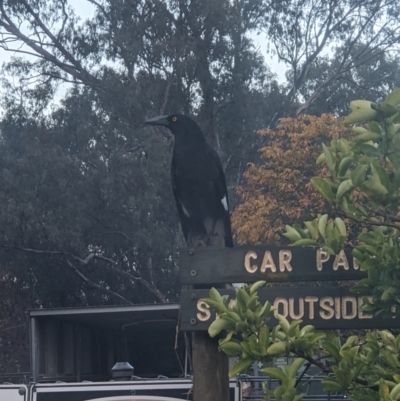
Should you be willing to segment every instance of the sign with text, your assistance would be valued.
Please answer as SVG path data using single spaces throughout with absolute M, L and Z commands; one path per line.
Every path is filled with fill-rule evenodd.
M 319 329 L 361 329 L 400 328 L 400 319 L 385 319 L 380 316 L 376 317 L 361 311 L 362 297 L 350 291 L 350 287 L 275 287 L 273 288 L 263 288 L 259 290 L 260 302 L 270 301 L 276 308 L 275 312 L 285 316 L 289 321 L 302 319 L 304 325 L 310 324 Z M 180 329 L 186 331 L 206 330 L 215 318 L 215 313 L 200 299 L 209 297 L 209 290 L 205 289 L 190 289 L 181 291 L 181 320 Z M 234 299 L 234 289 L 220 289 L 220 294 L 230 294 Z M 276 319 L 271 319 L 271 325 L 277 325 Z
M 283 247 L 275 246 L 243 246 L 235 248 L 204 247 L 194 248 L 185 248 L 180 251 L 180 276 L 181 284 L 206 284 L 229 283 L 246 283 L 264 280 L 271 282 L 356 280 L 366 277 L 366 273 L 361 271 L 351 255 L 351 249 L 342 250 L 338 255 L 330 255 L 320 249 L 316 248 Z

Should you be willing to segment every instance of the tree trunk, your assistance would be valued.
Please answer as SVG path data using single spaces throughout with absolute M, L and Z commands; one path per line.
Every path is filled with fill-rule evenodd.
M 192 342 L 193 340 L 193 364 L 194 384 L 193 397 L 194 401 L 229 401 L 229 397 L 228 356 L 218 350 L 218 340 L 209 336 L 208 332 L 205 331 L 193 332 Z

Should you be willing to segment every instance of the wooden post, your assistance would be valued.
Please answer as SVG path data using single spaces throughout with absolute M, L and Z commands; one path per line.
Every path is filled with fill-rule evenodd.
M 193 332 L 193 370 L 194 380 L 193 397 L 194 401 L 229 401 L 229 397 L 228 356 L 218 350 L 218 340 L 210 337 L 206 331 Z
M 228 356 L 218 350 L 218 339 L 210 337 L 207 331 L 200 331 L 192 334 L 193 370 L 193 401 L 229 401 L 229 378 L 228 373 L 229 369 L 228 360 Z M 217 236 L 211 245 L 215 246 L 224 247 L 224 240 L 221 241 Z M 206 241 L 201 241 L 194 244 L 192 239 L 192 245 L 202 246 L 206 245 Z

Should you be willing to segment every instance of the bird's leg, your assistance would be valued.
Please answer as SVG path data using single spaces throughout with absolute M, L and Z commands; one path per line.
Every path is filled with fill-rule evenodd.
M 209 240 L 209 236 L 207 235 L 193 235 L 189 234 L 188 239 L 188 246 L 194 247 L 198 247 L 207 246 Z
M 208 217 L 203 220 L 204 227 L 207 234 L 207 246 L 225 247 L 225 242 L 224 235 L 225 235 L 223 223 L 220 219 L 216 220 L 210 217 Z
M 215 234 L 211 236 L 210 235 L 209 240 L 210 246 L 223 247 L 225 247 L 225 240 L 224 238 L 219 236 L 218 234 Z

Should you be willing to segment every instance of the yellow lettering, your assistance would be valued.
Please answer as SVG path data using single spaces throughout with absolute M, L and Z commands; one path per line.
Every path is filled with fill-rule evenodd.
M 339 266 L 343 266 L 345 270 L 349 270 L 349 264 L 346 256 L 344 250 L 341 250 L 340 252 L 335 258 L 333 265 L 333 270 L 338 270 Z
M 277 270 L 270 251 L 266 251 L 264 255 L 263 261 L 260 269 L 263 274 L 266 270 L 266 269 L 270 269 L 272 273 L 273 272 L 277 272 L 275 271 Z
M 358 311 L 356 298 L 347 296 L 342 298 L 342 315 L 343 319 L 352 319 L 356 317 Z M 351 307 L 351 310 L 348 314 L 347 309 L 347 304 L 350 303 Z
M 314 306 L 315 302 L 319 301 L 318 300 L 318 297 L 312 296 L 308 296 L 306 297 L 305 298 L 305 303 L 306 301 L 309 305 L 309 317 L 310 319 L 314 319 L 315 315 Z
M 334 301 L 332 297 L 325 297 L 321 298 L 319 303 L 321 309 L 319 313 L 321 318 L 326 320 L 331 319 L 333 318 L 334 314 L 334 308 L 333 310 Z
M 210 319 L 211 315 L 211 313 L 209 309 L 209 306 L 203 301 L 199 300 L 197 303 L 197 311 L 198 309 L 197 318 L 198 320 L 204 322 Z
M 317 260 L 317 269 L 318 271 L 322 271 L 322 264 L 326 262 L 330 259 L 330 255 L 326 252 L 321 249 L 318 249 L 317 252 L 316 256 Z
M 257 255 L 256 252 L 252 251 L 248 251 L 245 256 L 245 259 L 244 263 L 246 271 L 250 273 L 254 273 L 257 271 L 258 267 L 256 264 L 252 265 L 251 264 L 251 259 L 257 259 Z
M 341 299 L 340 297 L 336 297 L 334 298 L 335 306 L 335 317 L 336 319 L 340 319 L 341 315 Z
M 299 298 L 299 310 L 298 314 L 295 313 L 294 308 L 294 298 L 290 297 L 292 298 L 289 298 L 289 314 L 291 318 L 297 320 L 297 319 L 301 319 L 304 315 L 304 300 L 303 298 Z
M 359 270 L 360 267 L 357 263 L 355 258 L 353 258 L 353 264 L 354 270 Z
M 280 250 L 279 253 L 279 268 L 280 272 L 284 272 L 285 270 L 290 271 L 292 271 L 292 267 L 290 263 L 290 262 L 292 258 L 292 252 L 289 250 Z
M 358 300 L 358 318 L 361 319 L 369 319 L 373 317 L 373 316 L 374 315 L 365 313 L 361 310 L 361 306 L 363 305 L 363 302 L 362 297 L 359 297 Z M 371 297 L 366 297 L 370 300 L 373 298 Z
M 287 299 L 283 298 L 276 298 L 273 305 L 275 308 L 274 314 L 276 318 L 277 313 L 278 314 L 282 315 L 285 317 L 289 316 L 288 315 L 288 303 Z M 279 311 L 279 306 L 282 305 L 282 312 Z

